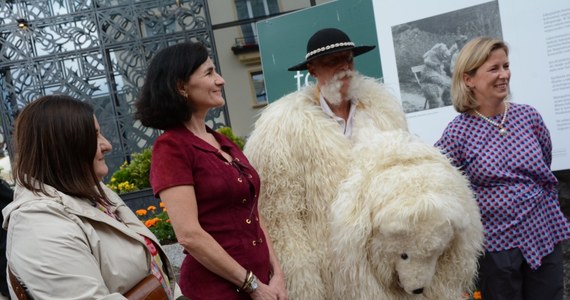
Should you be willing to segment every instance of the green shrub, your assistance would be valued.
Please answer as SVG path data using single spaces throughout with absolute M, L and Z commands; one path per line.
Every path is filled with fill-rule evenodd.
M 232 140 L 241 150 L 243 150 L 245 143 L 245 139 L 239 136 L 237 136 L 235 135 L 230 127 L 221 127 L 216 130 L 216 131 L 226 136 Z
M 163 203 L 164 202 L 160 202 L 160 210 L 153 206 L 148 206 L 147 209 L 140 209 L 135 211 L 135 213 L 138 217 L 144 224 L 157 238 L 162 245 L 173 243 L 177 240 L 166 209 Z
M 132 154 L 132 159 L 130 163 L 125 162 L 112 176 L 107 186 L 114 191 L 118 193 L 123 193 L 130 192 L 150 187 L 149 179 L 149 175 L 152 151 L 150 147 L 145 149 L 141 152 Z

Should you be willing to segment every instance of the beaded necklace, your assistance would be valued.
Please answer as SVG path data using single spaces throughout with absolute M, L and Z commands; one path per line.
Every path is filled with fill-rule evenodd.
M 499 129 L 499 133 L 502 137 L 503 136 L 507 135 L 508 131 L 504 128 L 504 123 L 505 123 L 509 105 L 508 102 L 504 102 L 505 109 L 504 110 L 503 116 L 500 123 L 498 123 L 485 116 L 481 114 L 478 110 L 474 109 L 474 112 L 480 117 L 484 120 L 491 124 Z

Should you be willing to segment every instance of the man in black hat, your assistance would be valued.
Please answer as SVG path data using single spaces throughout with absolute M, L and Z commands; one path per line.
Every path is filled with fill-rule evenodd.
M 333 28 L 318 30 L 308 41 L 306 59 L 288 70 L 293 71 L 306 69 L 318 82 L 285 96 L 267 107 L 258 120 L 246 146 L 245 153 L 260 174 L 263 188 L 259 196 L 260 210 L 265 220 L 275 250 L 282 264 L 290 299 L 314 300 L 335 298 L 330 295 L 332 274 L 327 257 L 328 220 L 329 208 L 336 195 L 338 185 L 345 178 L 352 159 L 351 151 L 354 143 L 368 140 L 361 128 L 373 128 L 380 131 L 401 129 L 407 130 L 405 115 L 399 102 L 375 79 L 360 75 L 354 69 L 354 58 L 371 50 L 375 46 L 356 46 L 343 31 Z

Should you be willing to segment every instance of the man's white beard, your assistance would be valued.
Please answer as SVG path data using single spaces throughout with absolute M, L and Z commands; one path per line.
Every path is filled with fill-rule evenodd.
M 340 90 L 342 87 L 343 83 L 342 79 L 347 78 L 349 79 L 349 86 L 347 94 L 347 98 L 350 99 L 352 98 L 352 82 L 354 79 L 355 72 L 351 70 L 345 70 L 337 73 L 325 84 L 321 88 L 321 92 L 322 96 L 326 99 L 329 104 L 333 106 L 338 106 L 342 103 L 343 99 Z

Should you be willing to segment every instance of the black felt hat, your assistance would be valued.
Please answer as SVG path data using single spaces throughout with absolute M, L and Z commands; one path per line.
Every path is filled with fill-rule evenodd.
M 356 46 L 350 39 L 347 34 L 340 30 L 335 28 L 326 28 L 318 31 L 308 40 L 307 47 L 307 53 L 305 57 L 305 61 L 301 63 L 288 68 L 289 71 L 306 70 L 307 68 L 307 63 L 318 57 L 346 50 L 352 50 L 354 57 L 365 53 L 375 48 L 375 46 Z

